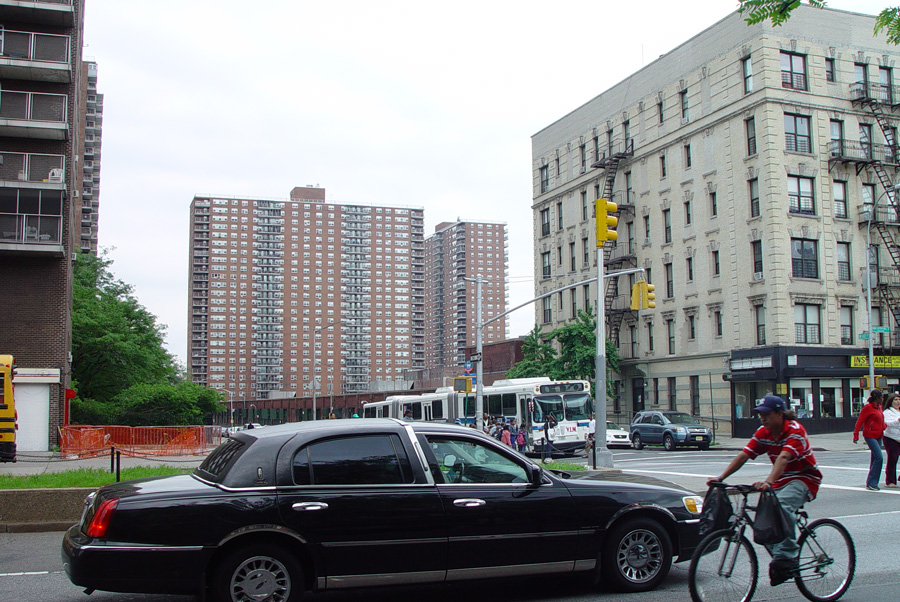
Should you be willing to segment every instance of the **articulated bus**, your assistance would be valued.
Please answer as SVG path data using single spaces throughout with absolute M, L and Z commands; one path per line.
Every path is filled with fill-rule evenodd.
M 14 358 L 10 355 L 0 355 L 0 462 L 16 462 L 16 411 L 14 397 L 13 377 L 15 373 L 14 365 Z
M 528 444 L 530 451 L 541 452 L 545 444 L 543 427 L 549 413 L 557 420 L 557 426 L 550 434 L 553 448 L 562 452 L 574 452 L 584 448 L 593 404 L 588 381 L 553 381 L 545 377 L 501 380 L 483 388 L 484 413 L 508 421 L 515 419 L 517 425 L 526 427 L 531 434 Z M 409 409 L 412 421 L 452 422 L 465 425 L 475 424 L 476 393 L 458 393 L 446 386 L 433 393 L 390 396 L 384 401 L 366 403 L 363 407 L 363 418 L 382 417 L 403 418 Z

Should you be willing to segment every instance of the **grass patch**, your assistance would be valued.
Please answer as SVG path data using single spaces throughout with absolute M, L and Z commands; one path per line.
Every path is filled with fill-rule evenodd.
M 94 468 L 83 468 L 64 472 L 20 476 L 0 475 L 0 489 L 64 488 L 93 487 L 99 487 L 116 482 L 115 474 L 104 469 Z M 161 465 L 159 466 L 145 466 L 131 467 L 122 469 L 120 475 L 122 481 L 149 477 L 173 475 L 190 473 L 194 468 L 184 468 Z
M 560 470 L 569 472 L 580 471 L 586 471 L 587 467 L 582 464 L 557 461 L 552 461 L 543 464 L 545 469 Z

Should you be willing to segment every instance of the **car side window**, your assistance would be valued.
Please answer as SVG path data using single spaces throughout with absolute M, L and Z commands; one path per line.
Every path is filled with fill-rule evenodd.
M 312 443 L 298 451 L 293 460 L 294 482 L 299 485 L 354 485 L 405 484 L 412 483 L 414 478 L 410 462 L 398 436 L 393 434 L 376 434 L 331 439 Z
M 444 482 L 451 484 L 486 483 L 528 483 L 526 469 L 513 460 L 480 441 L 468 439 L 460 439 L 439 435 L 427 435 L 428 446 L 436 458 Z
M 652 419 L 652 423 L 655 424 L 659 425 L 663 425 L 664 423 L 662 419 L 659 415 L 653 415 Z

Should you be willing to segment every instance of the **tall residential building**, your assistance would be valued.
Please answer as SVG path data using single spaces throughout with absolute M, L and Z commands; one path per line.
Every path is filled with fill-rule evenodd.
M 364 392 L 379 381 L 400 380 L 403 370 L 424 366 L 424 242 L 423 209 L 415 208 L 338 204 L 326 200 L 323 188 L 296 187 L 288 200 L 266 200 L 196 195 L 191 205 L 190 332 L 190 371 L 193 381 L 229 392 L 239 399 L 310 395 L 315 377 L 318 395 Z
M 81 57 L 83 18 L 83 0 L 0 0 L 0 283 L 0 349 L 15 356 L 20 370 L 17 397 L 29 400 L 19 406 L 19 451 L 46 450 L 58 441 L 58 428 L 64 420 L 64 392 L 70 381 L 72 269 L 79 238 L 76 214 L 80 213 L 80 155 L 82 147 L 79 120 L 84 108 L 81 102 Z
M 466 221 L 440 223 L 425 241 L 426 269 L 425 273 L 426 285 L 425 309 L 426 319 L 425 352 L 425 368 L 430 369 L 464 365 L 466 348 L 476 344 L 476 283 L 472 281 L 480 274 L 482 278 L 482 321 L 486 321 L 506 311 L 508 294 L 506 249 L 507 248 L 506 224 Z M 500 319 L 484 327 L 483 343 L 505 340 L 507 333 L 506 317 Z
M 80 250 L 96 255 L 98 251 L 98 231 L 99 209 L 101 146 L 102 130 L 103 95 L 97 91 L 97 62 L 84 60 L 81 72 L 82 82 L 82 104 L 86 109 L 80 117 L 83 143 L 80 184 L 81 190 L 80 225 Z
M 802 5 L 783 26 L 747 25 L 739 14 L 732 14 L 534 135 L 533 150 L 536 294 L 544 293 L 596 275 L 592 251 L 595 247 L 594 199 L 606 197 L 619 204 L 618 243 L 605 249 L 605 271 L 640 268 L 656 288 L 656 310 L 630 311 L 628 296 L 637 274 L 609 278 L 604 292 L 609 334 L 623 359 L 609 415 L 625 422 L 642 407 L 676 409 L 725 421 L 718 426 L 744 436 L 758 425 L 750 413 L 757 399 L 772 392 L 786 398 L 814 432 L 850 429 L 864 395 L 857 378 L 867 373 L 866 335 L 870 325 L 897 327 L 900 315 L 900 257 L 897 253 L 899 202 L 890 189 L 900 166 L 897 139 L 899 89 L 892 83 L 900 49 L 873 35 L 874 17 L 847 12 L 815 9 Z M 549 330 L 571 319 L 574 311 L 596 299 L 596 284 L 548 298 L 536 311 L 537 320 Z M 900 380 L 896 335 L 875 334 L 875 360 L 893 390 Z M 865 290 L 867 265 L 871 268 L 874 294 L 870 321 Z M 873 251 L 866 256 L 870 219 Z

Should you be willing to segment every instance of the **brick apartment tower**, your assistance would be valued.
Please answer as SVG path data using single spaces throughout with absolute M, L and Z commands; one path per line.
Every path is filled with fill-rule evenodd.
M 338 204 L 326 201 L 324 188 L 296 187 L 287 201 L 196 196 L 191 204 L 190 333 L 190 372 L 192 381 L 228 392 L 231 399 L 240 400 L 310 395 L 315 372 L 320 396 L 368 391 L 371 382 L 400 380 L 403 370 L 424 366 L 424 238 L 422 209 Z
M 479 274 L 483 275 L 482 296 L 482 320 L 485 321 L 506 311 L 508 294 L 506 249 L 507 236 L 505 223 L 458 221 L 440 223 L 425 242 L 426 260 L 426 302 L 425 368 L 430 369 L 463 365 L 465 358 L 465 349 L 476 345 L 476 283 L 462 278 L 473 279 Z M 483 344 L 506 339 L 507 329 L 506 317 L 484 327 Z
M 81 56 L 84 4 L 82 0 L 0 1 L 0 20 L 2 43 L 0 58 L 0 281 L 4 282 L 0 290 L 0 349 L 16 356 L 22 378 L 32 369 L 41 370 L 40 384 L 17 388 L 17 398 L 29 398 L 19 406 L 19 450 L 44 449 L 57 442 L 57 427 L 63 422 L 64 392 L 70 381 L 72 277 L 73 253 L 78 245 L 76 213 L 80 213 L 79 180 L 81 137 L 77 120 L 84 109 L 81 103 Z
M 82 79 L 81 98 L 85 111 L 79 116 L 83 143 L 83 158 L 80 177 L 77 181 L 81 188 L 81 197 L 80 214 L 75 217 L 80 220 L 79 233 L 79 246 L 82 251 L 97 255 L 98 249 L 99 190 L 102 127 L 103 95 L 97 92 L 97 63 L 86 59 L 82 64 L 81 75 Z

